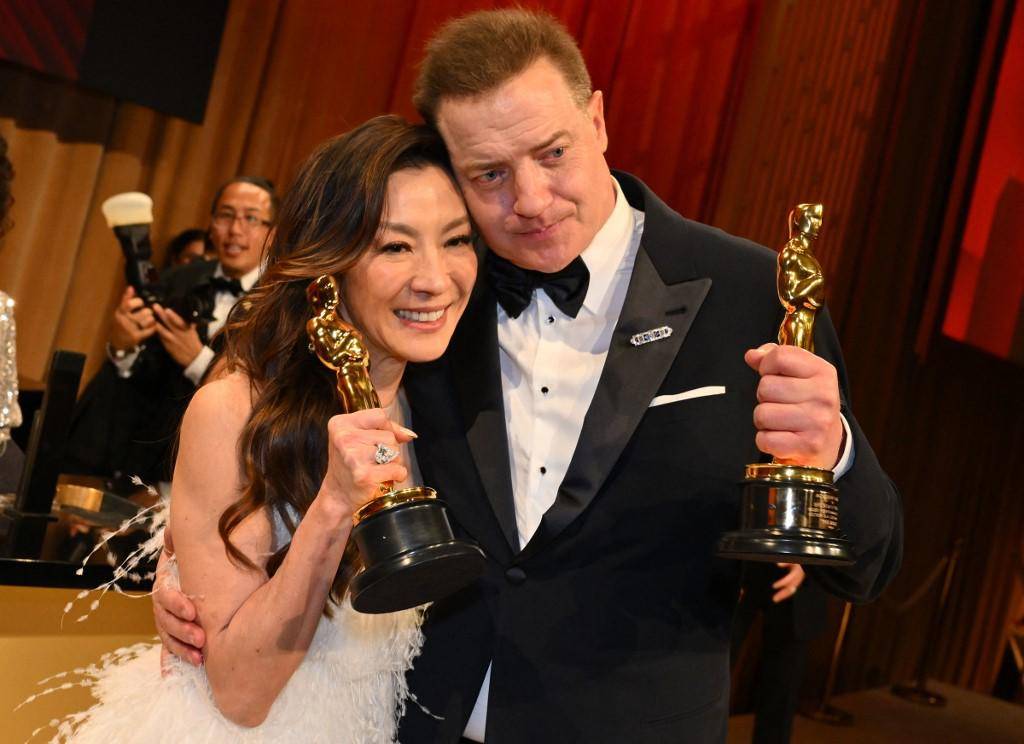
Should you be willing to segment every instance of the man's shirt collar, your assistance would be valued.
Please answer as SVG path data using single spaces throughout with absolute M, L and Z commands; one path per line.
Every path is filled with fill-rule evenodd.
M 244 292 L 248 292 L 256 284 L 261 272 L 262 266 L 261 264 L 239 278 L 239 282 Z M 224 272 L 221 264 L 218 262 L 214 272 L 212 276 L 226 278 L 228 277 Z
M 602 313 L 609 297 L 616 274 L 624 268 L 623 261 L 629 251 L 634 232 L 635 220 L 632 208 L 629 204 L 616 179 L 611 178 L 615 191 L 615 205 L 610 215 L 581 256 L 590 273 L 590 281 L 583 308 L 594 314 Z

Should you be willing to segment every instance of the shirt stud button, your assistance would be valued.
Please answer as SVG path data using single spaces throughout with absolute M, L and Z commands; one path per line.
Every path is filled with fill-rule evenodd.
M 539 469 L 541 474 L 546 474 L 547 470 L 545 466 L 541 466 Z
M 546 322 L 549 324 L 553 324 L 555 320 L 553 316 L 549 316 L 546 318 Z
M 547 394 L 549 392 L 549 388 L 547 386 L 543 386 L 541 389 L 541 391 L 543 394 Z

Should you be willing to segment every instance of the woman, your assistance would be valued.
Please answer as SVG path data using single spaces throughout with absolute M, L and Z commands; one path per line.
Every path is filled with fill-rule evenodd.
M 14 314 L 14 300 L 0 289 L 0 493 L 13 492 L 17 487 L 24 459 L 16 444 L 11 444 L 10 431 L 22 424 L 22 416 L 18 401 L 18 381 L 15 355 L 16 347 L 16 330 Z M 5 139 L 0 135 L 0 239 L 8 229 L 7 212 L 13 202 L 10 187 L 14 174 L 13 166 L 7 155 L 8 145 Z
M 388 742 L 394 739 L 396 723 L 405 701 L 404 673 L 419 649 L 419 610 L 377 616 L 354 613 L 344 594 L 356 560 L 348 542 L 355 510 L 374 496 L 381 481 L 406 484 L 417 479 L 406 405 L 399 386 L 406 362 L 434 360 L 443 353 L 468 300 L 477 271 L 470 222 L 436 134 L 393 117 L 379 117 L 321 146 L 304 166 L 284 202 L 261 282 L 233 312 L 226 329 L 225 375 L 197 391 L 184 418 L 172 490 L 171 524 L 182 590 L 193 598 L 207 636 L 202 671 L 176 660 L 163 683 L 155 680 L 157 646 L 104 673 L 97 686 L 99 700 L 77 732 L 73 741 L 273 741 Z M 310 312 L 305 293 L 309 282 L 324 273 L 339 277 L 345 318 L 364 332 L 371 359 L 371 378 L 384 408 L 338 417 L 334 375 L 310 351 L 304 328 Z M 402 458 L 379 466 L 373 457 L 379 442 L 402 451 Z

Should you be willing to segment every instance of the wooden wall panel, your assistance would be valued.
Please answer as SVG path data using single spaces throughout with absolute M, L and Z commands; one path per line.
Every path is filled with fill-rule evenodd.
M 0 287 L 17 300 L 19 374 L 28 381 L 42 380 L 52 349 L 63 348 L 88 353 L 85 379 L 101 364 L 108 319 L 124 287 L 120 252 L 98 209 L 103 199 L 119 191 L 142 190 L 154 197 L 154 241 L 158 251 L 169 237 L 187 226 L 206 226 L 210 197 L 217 185 L 238 172 L 272 34 L 276 2 L 237 0 L 229 13 L 204 124 L 199 126 L 79 88 L 0 62 L 0 130 L 10 144 L 10 156 L 15 166 L 13 228 L 0 246 Z
M 19 373 L 40 380 L 63 319 L 78 309 L 67 304 L 90 202 L 103 158 L 103 142 L 114 120 L 114 103 L 94 94 L 72 90 L 70 85 L 0 64 L 0 131 L 9 142 L 9 157 L 16 165 L 15 202 L 10 212 L 13 228 L 0 245 L 0 286 L 18 301 L 16 312 L 18 324 Z
M 879 95 L 887 62 L 897 50 L 893 45 L 900 0 L 859 0 L 845 3 L 771 2 L 765 15 L 730 150 L 721 189 L 717 196 L 711 223 L 774 248 L 786 242 L 787 212 L 799 202 L 822 202 L 825 206 L 825 224 L 818 256 L 827 277 L 834 273 L 843 240 L 851 220 L 855 189 L 866 171 L 877 166 L 868 156 L 868 143 L 880 109 L 889 104 Z
M 840 3 L 774 2 L 766 6 L 720 188 L 716 193 L 714 224 L 776 247 L 785 240 L 785 214 L 798 200 L 820 200 L 827 206 L 819 253 L 829 286 L 829 302 L 843 341 L 857 416 L 904 498 L 906 534 L 903 570 L 880 602 L 855 610 L 839 682 L 840 689 L 857 689 L 911 677 L 934 610 L 935 592 L 901 615 L 897 606 L 915 593 L 958 537 L 965 545 L 939 642 L 931 650 L 936 676 L 983 691 L 990 691 L 1003 642 L 1003 627 L 1021 591 L 1015 580 L 1024 529 L 1024 504 L 1010 463 L 1020 462 L 1024 444 L 1024 377 L 1020 369 L 953 342 L 937 339 L 927 359 L 916 357 L 914 348 L 937 244 L 948 202 L 976 66 L 992 8 L 1003 5 L 875 0 Z M 830 649 L 824 643 L 815 649 L 808 689 L 821 684 Z
M 936 674 L 984 692 L 991 688 L 1000 651 L 996 646 L 1006 620 L 1012 573 L 1024 528 L 1020 494 L 1002 463 L 1019 461 L 1024 402 L 1022 370 L 958 344 L 939 340 L 926 360 L 913 352 L 925 302 L 926 285 L 934 261 L 949 197 L 980 49 L 988 30 L 1001 22 L 992 5 L 919 3 L 905 45 L 896 107 L 885 125 L 888 142 L 881 155 L 885 165 L 874 179 L 862 183 L 862 235 L 845 250 L 859 248 L 843 333 L 855 389 L 891 475 L 903 486 L 907 532 L 905 568 L 890 592 L 895 599 L 909 596 L 957 537 L 965 539 L 964 557 L 953 587 L 948 617 L 934 653 Z M 922 630 L 932 611 L 926 603 L 905 620 L 900 638 L 885 639 L 894 619 L 884 606 L 866 607 L 851 638 L 851 652 L 862 664 L 851 666 L 849 682 L 857 685 L 873 671 L 897 678 L 907 676 L 923 644 Z M 887 641 L 893 645 L 885 658 L 881 655 Z

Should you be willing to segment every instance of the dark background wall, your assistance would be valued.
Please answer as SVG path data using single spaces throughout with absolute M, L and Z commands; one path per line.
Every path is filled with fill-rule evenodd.
M 936 335 L 986 110 L 986 90 L 999 54 L 999 33 L 1015 8 L 1011 0 L 965 3 L 954 0 L 622 0 L 551 0 L 540 4 L 561 18 L 579 39 L 596 87 L 605 90 L 612 166 L 638 173 L 678 211 L 771 246 L 783 244 L 788 209 L 804 200 L 827 205 L 820 257 L 830 284 L 829 301 L 844 343 L 858 416 L 904 497 L 907 528 L 905 567 L 881 603 L 855 610 L 839 688 L 857 688 L 910 676 L 932 609 L 928 598 L 899 616 L 894 607 L 917 590 L 958 536 L 966 541 L 946 623 L 934 650 L 937 676 L 987 692 L 993 684 L 1009 617 L 1021 609 L 1020 560 L 1024 513 L 1018 470 L 1024 454 L 1024 378 L 1019 367 Z M 91 371 L 100 363 L 107 318 L 123 286 L 119 253 L 98 211 L 99 202 L 118 191 L 143 190 L 154 196 L 157 244 L 184 227 L 205 225 L 209 198 L 217 184 L 236 173 L 260 173 L 284 184 L 314 144 L 380 112 L 414 113 L 408 100 L 424 40 L 446 18 L 492 3 L 457 0 L 342 4 L 321 0 L 232 0 L 202 125 L 193 124 L 7 63 L 0 63 L 0 131 L 8 140 L 16 167 L 14 225 L 0 249 L 0 287 L 18 299 L 19 371 L 27 383 L 40 379 L 54 347 L 86 351 Z M 830 648 L 827 638 L 815 649 L 807 690 L 821 684 Z

